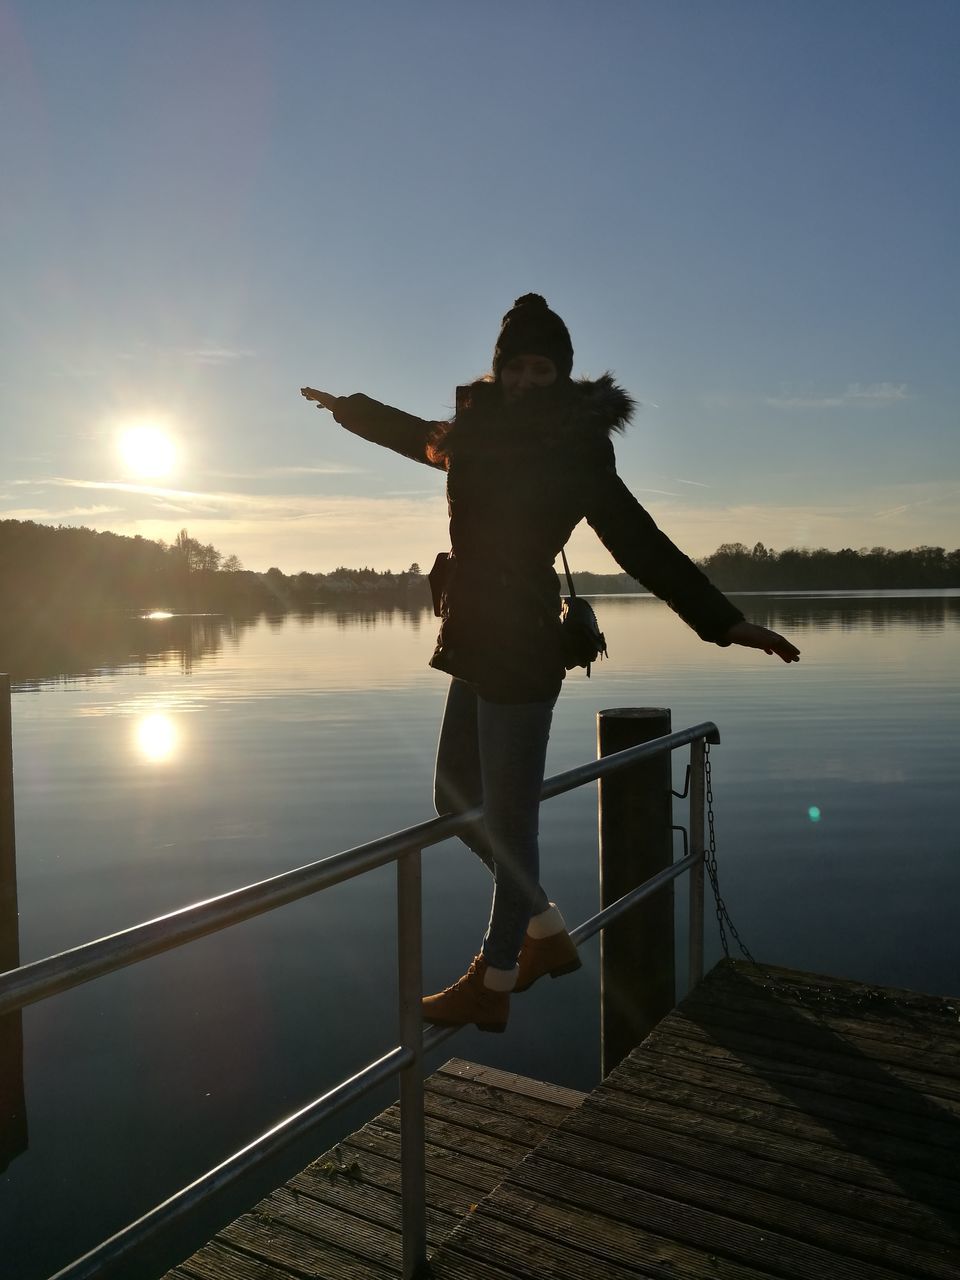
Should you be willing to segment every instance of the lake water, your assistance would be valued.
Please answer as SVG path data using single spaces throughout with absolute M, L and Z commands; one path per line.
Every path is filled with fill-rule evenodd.
M 432 768 L 446 681 L 426 667 L 436 624 L 429 612 L 345 611 L 238 622 L 210 616 L 112 620 L 58 638 L 51 650 L 0 639 L 0 667 L 12 673 L 18 853 L 19 947 L 23 963 L 429 818 Z M 749 617 L 786 633 L 802 650 L 802 662 L 789 667 L 759 652 L 704 645 L 656 599 L 618 596 L 595 600 L 611 660 L 569 677 L 555 715 L 548 774 L 594 757 L 598 709 L 623 706 L 669 706 L 675 728 L 714 719 L 723 741 L 712 751 L 721 887 L 736 924 L 755 957 L 770 962 L 944 994 L 960 992 L 960 840 L 956 810 L 960 708 L 960 592 L 738 597 Z M 0 1255 L 3 1275 L 28 1280 L 47 1275 L 395 1043 L 395 872 L 389 868 L 32 1007 L 22 1015 L 26 1134 L 7 1134 L 9 1164 L 0 1178 Z M 582 972 L 517 999 L 506 1036 L 463 1032 L 445 1051 L 586 1089 L 599 1070 L 598 945 L 586 944 Z M 451 841 L 424 853 L 425 983 L 432 990 L 461 973 L 482 935 L 490 896 L 485 871 L 472 856 Z M 596 791 L 592 786 L 545 804 L 541 821 L 543 882 L 573 924 L 597 909 Z M 388 1087 L 218 1208 L 229 1217 L 395 1096 Z M 155 1263 L 170 1266 L 212 1224 L 201 1223 Z M 720 955 L 708 899 L 707 968 Z

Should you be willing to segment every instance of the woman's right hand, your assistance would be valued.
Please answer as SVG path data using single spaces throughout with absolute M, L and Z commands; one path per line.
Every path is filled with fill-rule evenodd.
M 317 406 L 331 411 L 340 397 L 331 394 L 323 391 L 308 387 L 303 387 L 300 394 L 307 399 L 316 402 Z

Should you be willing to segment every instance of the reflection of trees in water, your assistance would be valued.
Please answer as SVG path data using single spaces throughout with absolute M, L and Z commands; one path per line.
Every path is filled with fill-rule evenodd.
M 238 619 L 220 615 L 179 615 L 163 618 L 103 614 L 61 617 L 52 623 L 7 617 L 0 621 L 0 670 L 7 671 L 18 689 L 36 688 L 51 682 L 65 682 L 131 668 L 142 671 L 164 660 L 177 660 L 183 673 L 189 673 L 197 662 L 220 651 L 225 641 L 236 641 L 257 619 L 251 618 Z
M 423 604 L 417 605 L 399 604 L 393 606 L 382 604 L 368 604 L 355 602 L 348 606 L 327 604 L 316 612 L 334 617 L 338 627 L 345 629 L 359 624 L 366 629 L 373 629 L 380 623 L 399 619 L 409 624 L 414 631 L 419 631 L 425 619 L 434 619 L 432 606 Z
M 153 618 L 115 613 L 47 616 L 40 620 L 6 615 L 0 619 L 0 671 L 8 672 L 17 690 L 38 689 L 44 684 L 68 682 L 123 670 L 143 671 L 164 661 L 178 661 L 183 674 L 189 674 L 196 664 L 220 652 L 224 645 L 236 648 L 247 630 L 261 621 L 276 633 L 294 619 L 302 625 L 323 617 L 332 617 L 343 630 L 358 625 L 367 628 L 399 620 L 419 631 L 425 617 L 433 618 L 431 606 L 406 602 L 394 604 L 354 597 L 350 602 L 331 602 L 287 612 L 233 616 L 225 614 L 188 614 Z
M 918 596 L 912 597 L 842 596 L 738 595 L 731 593 L 731 598 L 751 621 L 779 631 L 789 628 L 861 630 L 866 627 L 879 630 L 888 626 L 906 624 L 927 629 L 942 629 L 949 623 L 960 623 L 960 596 Z
M 385 601 L 355 596 L 349 601 L 328 601 L 309 608 L 239 616 L 220 614 L 175 615 L 165 618 L 104 614 L 29 621 L 6 615 L 0 619 L 0 671 L 8 671 L 17 689 L 37 689 L 46 684 L 94 678 L 123 669 L 144 671 L 164 661 L 176 661 L 184 674 L 226 646 L 237 648 L 249 628 L 263 622 L 275 633 L 293 621 L 302 626 L 321 619 L 331 619 L 340 630 L 402 624 L 416 631 L 438 625 L 429 604 Z M 783 632 L 793 629 L 879 629 L 899 623 L 935 630 L 960 621 L 960 596 L 836 596 L 730 593 L 750 620 Z M 605 595 L 602 608 L 636 607 L 637 596 Z M 654 604 L 648 596 L 639 599 Z

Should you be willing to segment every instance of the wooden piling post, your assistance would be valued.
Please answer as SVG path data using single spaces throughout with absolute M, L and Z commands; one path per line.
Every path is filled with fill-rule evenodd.
M 0 973 L 19 966 L 19 929 L 16 874 L 11 697 L 9 675 L 0 674 Z M 27 1147 L 27 1133 L 23 1071 L 22 1014 L 19 1010 L 0 1018 L 0 1172 Z
M 0 674 L 0 972 L 16 967 L 19 961 L 13 774 L 11 695 L 9 675 Z
M 603 930 L 601 937 L 601 1069 L 604 1078 L 675 1006 L 674 896 L 672 883 Z M 601 910 L 669 865 L 672 860 L 672 782 L 670 752 L 601 778 L 599 800 L 600 896 Z M 671 733 L 671 712 L 664 708 L 621 708 L 598 712 L 598 754 L 602 757 Z

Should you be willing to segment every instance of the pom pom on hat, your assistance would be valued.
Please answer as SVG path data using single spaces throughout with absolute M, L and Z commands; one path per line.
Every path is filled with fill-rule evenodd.
M 493 373 L 498 380 L 503 365 L 516 356 L 527 354 L 545 356 L 553 361 L 561 378 L 570 377 L 573 361 L 573 348 L 569 333 L 562 319 L 548 307 L 545 299 L 540 294 L 528 293 L 518 298 L 511 309 L 504 315 L 493 358 Z

